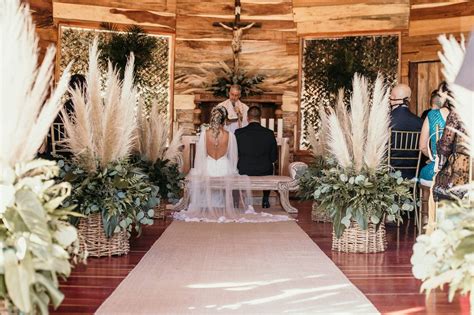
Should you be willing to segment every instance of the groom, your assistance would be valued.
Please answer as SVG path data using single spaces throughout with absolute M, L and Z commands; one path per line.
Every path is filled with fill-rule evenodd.
M 273 131 L 261 126 L 261 109 L 256 106 L 251 106 L 247 113 L 249 125 L 235 131 L 238 147 L 238 170 L 241 175 L 258 176 L 273 175 L 273 164 L 277 159 L 278 155 L 277 150 L 277 143 Z M 270 191 L 263 191 L 262 208 L 270 208 L 269 199 Z

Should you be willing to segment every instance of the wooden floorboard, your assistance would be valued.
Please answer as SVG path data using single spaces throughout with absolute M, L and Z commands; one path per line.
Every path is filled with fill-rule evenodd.
M 312 222 L 310 216 L 311 202 L 304 202 L 292 201 L 293 205 L 299 209 L 298 224 L 310 237 L 333 261 L 344 273 L 371 301 L 382 314 L 469 314 L 468 299 L 456 297 L 452 303 L 448 303 L 447 292 L 437 291 L 432 293 L 429 299 L 419 292 L 420 282 L 412 277 L 410 259 L 415 236 L 415 232 L 412 225 L 405 222 L 401 227 L 387 226 L 387 234 L 389 245 L 386 252 L 378 254 L 348 254 L 331 251 L 331 224 Z M 59 314 L 92 314 L 113 291 L 141 259 L 146 252 L 161 235 L 170 223 L 157 220 L 154 225 L 145 228 L 141 237 L 131 241 L 131 252 L 127 256 L 107 258 L 90 258 L 87 265 L 76 266 L 68 280 L 61 283 L 61 290 L 65 295 L 65 299 L 60 308 L 51 312 Z

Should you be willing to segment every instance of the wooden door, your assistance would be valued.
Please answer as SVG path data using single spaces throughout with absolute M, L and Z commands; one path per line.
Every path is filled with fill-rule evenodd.
M 428 61 L 424 62 L 420 62 L 410 63 L 410 69 L 409 76 L 410 86 L 412 90 L 412 94 L 410 108 L 411 111 L 419 116 L 427 109 L 430 108 L 430 96 L 432 91 L 436 89 L 443 78 L 441 71 L 442 66 L 440 61 Z

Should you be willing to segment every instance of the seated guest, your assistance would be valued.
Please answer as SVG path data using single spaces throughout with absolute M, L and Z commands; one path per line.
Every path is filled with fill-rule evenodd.
M 446 124 L 446 119 L 449 113 L 449 104 L 447 99 L 448 93 L 447 89 L 442 86 L 441 84 L 440 89 L 435 90 L 431 93 L 430 102 L 431 108 L 427 115 L 427 117 L 423 124 L 422 130 L 420 136 L 420 149 L 424 155 L 430 158 L 430 161 L 421 169 L 419 178 L 430 182 L 433 178 L 435 173 L 435 161 L 437 149 L 437 139 L 440 139 Z
M 248 126 L 236 130 L 235 135 L 237 140 L 238 150 L 238 163 L 237 167 L 241 175 L 258 176 L 273 175 L 273 163 L 278 159 L 277 144 L 273 131 L 261 126 L 261 109 L 256 106 L 252 106 L 248 111 Z M 270 208 L 269 199 L 270 191 L 263 191 L 262 208 Z
M 391 110 L 391 128 L 395 131 L 409 131 L 420 132 L 422 125 L 422 121 L 419 117 L 412 113 L 410 111 L 408 107 L 411 94 L 411 90 L 407 84 L 398 84 L 392 89 L 390 98 Z M 418 155 L 414 152 L 394 150 L 391 150 L 391 160 L 389 161 L 390 165 L 396 169 L 399 167 L 403 177 L 410 179 L 416 176 L 416 168 Z M 392 135 L 392 146 L 395 142 L 394 135 Z M 404 141 L 407 139 L 397 139 L 397 141 Z M 405 169 L 408 167 L 413 169 Z M 411 159 L 405 159 L 407 158 L 413 158 Z

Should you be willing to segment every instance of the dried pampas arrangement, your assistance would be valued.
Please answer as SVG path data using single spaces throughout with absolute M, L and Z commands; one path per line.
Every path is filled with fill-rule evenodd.
M 149 113 L 147 112 L 141 101 L 139 105 L 137 134 L 136 143 L 136 150 L 143 160 L 153 163 L 159 160 L 167 160 L 173 163 L 178 163 L 181 159 L 181 153 L 180 148 L 182 145 L 183 128 L 178 128 L 168 146 L 167 145 L 170 138 L 170 122 L 164 114 L 160 113 L 157 101 L 155 100 Z
M 336 108 L 338 111 L 331 110 L 328 119 L 329 123 L 328 140 L 328 149 L 335 158 L 339 165 L 344 168 L 353 167 L 358 173 L 364 168 L 371 170 L 375 170 L 382 166 L 385 158 L 389 136 L 389 126 L 390 122 L 388 98 L 389 92 L 383 82 L 383 78 L 380 74 L 376 80 L 371 99 L 369 91 L 367 80 L 363 77 L 356 74 L 353 81 L 353 92 L 350 102 L 350 113 L 347 109 L 342 100 L 342 94 L 340 90 Z
M 443 65 L 442 71 L 448 84 L 449 88 L 452 92 L 453 96 L 451 100 L 460 119 L 464 125 L 466 133 L 465 138 L 467 142 L 465 146 L 469 148 L 471 157 L 474 156 L 474 91 L 469 90 L 455 83 L 455 80 L 463 64 L 466 49 L 463 36 L 459 44 L 452 34 L 448 39 L 445 35 L 442 35 L 437 37 L 443 48 L 443 52 L 438 53 Z
M 134 57 L 131 53 L 124 74 L 123 82 L 119 78 L 119 74 L 109 61 L 107 74 L 105 91 L 102 93 L 100 78 L 98 42 L 97 37 L 89 48 L 89 68 L 86 77 L 86 86 L 85 90 L 75 89 L 71 91 L 75 112 L 70 116 L 63 110 L 62 115 L 66 133 L 65 144 L 74 155 L 75 161 L 89 172 L 93 173 L 99 168 L 104 168 L 111 162 L 120 160 L 129 156 L 134 142 L 136 123 L 135 112 L 137 100 L 137 90 L 133 83 L 133 71 Z
M 53 46 L 48 47 L 42 63 L 38 68 L 38 52 L 36 32 L 30 15 L 28 6 L 19 6 L 18 1 L 2 1 L 0 8 L 1 15 L 0 36 L 2 43 L 0 47 L 1 52 L 0 65 L 0 114 L 0 123 L 2 130 L 0 134 L 0 162 L 10 166 L 20 162 L 26 162 L 32 160 L 41 146 L 50 127 L 62 106 L 61 98 L 68 88 L 70 64 L 66 69 L 54 89 L 50 90 L 53 83 L 53 74 L 55 51 Z

